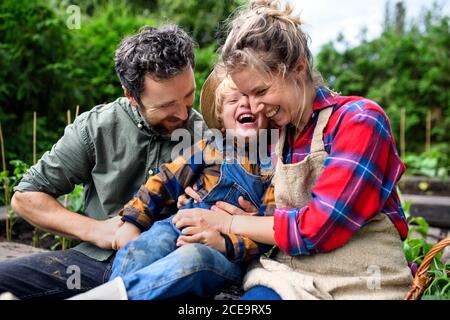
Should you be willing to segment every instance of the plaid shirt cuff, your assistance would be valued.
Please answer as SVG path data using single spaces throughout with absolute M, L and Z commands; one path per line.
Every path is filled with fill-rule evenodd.
M 132 207 L 127 207 L 123 210 L 122 219 L 120 220 L 131 223 L 136 226 L 143 232 L 149 229 L 151 226 L 153 224 L 151 220 L 146 214 L 138 212 Z
M 258 244 L 250 239 L 249 238 L 234 234 L 226 234 L 223 236 L 228 238 L 230 242 L 229 246 L 232 248 L 228 249 L 227 247 L 227 257 L 230 261 L 235 262 L 249 261 L 255 257 L 260 255 L 260 248 Z
M 292 208 L 276 208 L 274 212 L 274 231 L 276 244 L 282 251 L 291 256 L 304 254 L 309 256 L 310 252 L 307 243 L 300 233 L 299 227 L 297 223 L 302 212 L 302 209 Z

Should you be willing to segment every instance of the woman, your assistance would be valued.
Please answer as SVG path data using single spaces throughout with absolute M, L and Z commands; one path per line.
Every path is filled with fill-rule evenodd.
M 180 211 L 174 219 L 177 227 L 207 225 L 222 231 L 227 230 L 266 244 L 276 244 L 278 248 L 270 257 L 263 256 L 249 268 L 244 280 L 245 298 L 320 299 L 400 299 L 404 297 L 412 279 L 402 248 L 402 241 L 406 237 L 408 228 L 396 189 L 396 184 L 405 170 L 396 149 L 388 118 L 380 106 L 365 98 L 340 96 L 324 86 L 319 74 L 313 70 L 312 57 L 308 47 L 308 36 L 302 31 L 300 19 L 291 16 L 292 10 L 288 6 L 283 10 L 278 9 L 276 1 L 254 1 L 231 21 L 228 37 L 222 48 L 222 60 L 237 87 L 248 96 L 253 114 L 265 114 L 282 131 L 277 147 L 277 162 L 273 182 L 277 207 L 272 217 L 255 217 L 244 214 L 242 210 L 221 202 L 212 207 L 214 214 L 187 210 Z

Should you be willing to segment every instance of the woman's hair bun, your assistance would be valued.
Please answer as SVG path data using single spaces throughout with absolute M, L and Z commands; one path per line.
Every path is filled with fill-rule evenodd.
M 251 0 L 250 3 L 249 7 L 252 9 L 255 9 L 263 7 L 275 9 L 278 9 L 279 5 L 279 1 L 275 0 Z
M 249 5 L 249 9 L 255 11 L 260 14 L 263 14 L 269 17 L 283 21 L 294 25 L 295 26 L 301 26 L 302 22 L 300 18 L 292 15 L 293 10 L 292 6 L 287 2 L 284 8 L 285 9 L 281 9 L 280 0 L 251 0 Z

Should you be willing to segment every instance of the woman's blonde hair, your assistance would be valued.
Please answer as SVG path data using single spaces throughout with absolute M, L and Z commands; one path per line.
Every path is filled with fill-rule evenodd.
M 301 28 L 302 22 L 299 17 L 292 15 L 293 8 L 288 4 L 281 10 L 279 1 L 263 0 L 252 0 L 248 6 L 236 12 L 228 23 L 228 35 L 224 44 L 221 48 L 221 54 L 222 62 L 230 73 L 241 67 L 250 66 L 267 74 L 278 72 L 285 76 L 296 67 L 300 59 L 304 59 L 307 65 L 307 76 L 315 85 L 324 84 L 321 75 L 313 70 L 313 58 L 308 45 L 309 37 Z

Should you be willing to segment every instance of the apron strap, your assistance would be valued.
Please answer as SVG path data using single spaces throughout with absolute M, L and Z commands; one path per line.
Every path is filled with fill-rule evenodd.
M 320 111 L 318 116 L 318 120 L 315 127 L 312 140 L 311 149 L 311 153 L 324 150 L 323 136 L 323 132 L 333 111 L 333 105 Z M 281 130 L 279 139 L 276 145 L 275 151 L 278 159 L 282 159 L 284 145 L 287 134 L 287 126 L 284 126 Z
M 323 136 L 323 132 L 333 111 L 333 106 L 330 106 L 320 111 L 316 125 L 314 131 L 311 145 L 311 149 L 310 153 L 317 152 L 325 150 L 324 147 Z
M 283 126 L 280 131 L 280 135 L 276 145 L 275 151 L 279 162 L 280 161 L 281 161 L 283 153 L 283 150 L 287 133 L 287 126 Z

